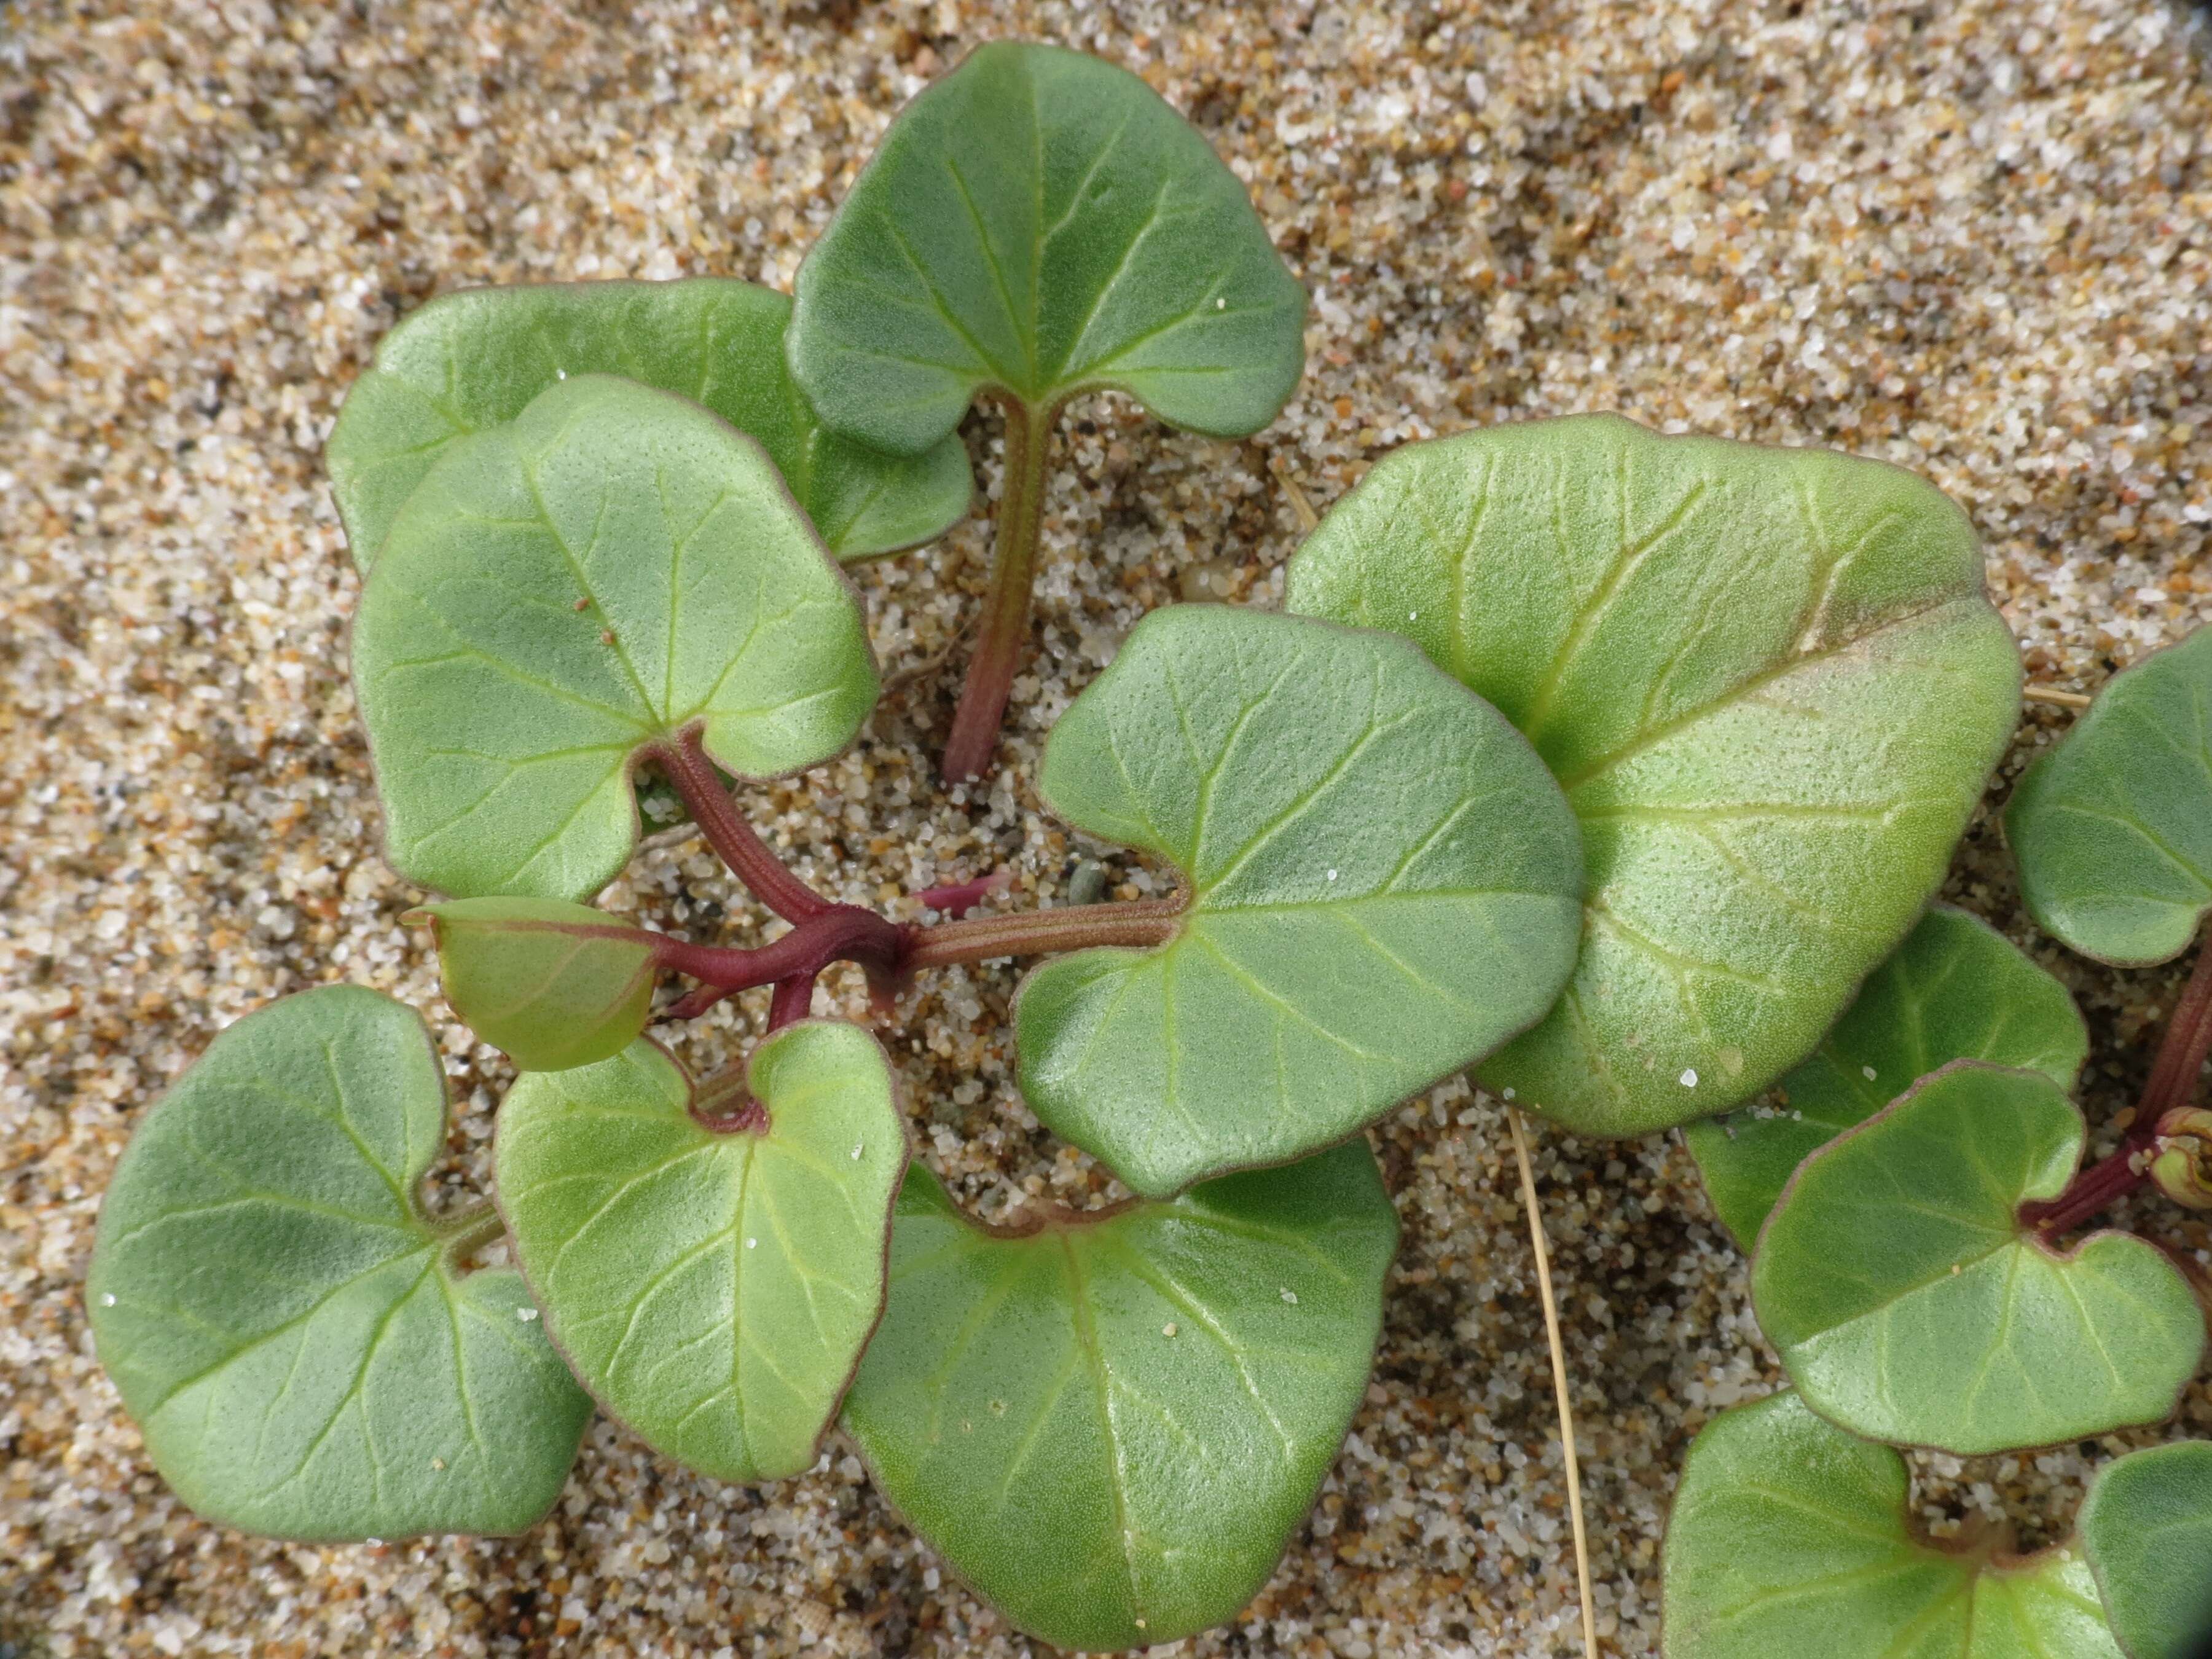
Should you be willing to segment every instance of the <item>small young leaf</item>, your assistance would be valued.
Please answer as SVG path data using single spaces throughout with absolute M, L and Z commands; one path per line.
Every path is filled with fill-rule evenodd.
M 2023 1203 L 2057 1197 L 2076 1170 L 2086 1134 L 2081 1114 L 2049 1076 L 1964 1060 L 1948 1066 L 1804 1161 L 1760 1234 L 1751 1276 L 1757 1317 L 1807 1403 L 1838 1424 L 1867 1437 L 1972 1455 L 2047 1445 L 2169 1417 L 2204 1352 L 2205 1320 L 2185 1279 L 2155 1247 L 2130 1234 L 2100 1232 L 2063 1255 L 2017 1220 Z
M 2122 966 L 2165 962 L 2185 949 L 2212 903 L 2212 757 L 2204 735 L 2212 729 L 2212 629 L 2202 629 L 2113 678 L 2062 742 L 2038 759 L 2022 776 L 2006 812 L 2006 836 L 2019 861 L 2024 901 L 2038 923 L 2074 951 Z
M 2115 1632 L 2130 1659 L 2202 1659 L 2212 1634 L 2212 1441 L 2167 1444 L 2129 1454 L 2101 1469 L 2080 1513 L 2077 1528 Z
M 1742 1115 L 1689 1125 L 1684 1133 L 1721 1220 L 1748 1248 L 1797 1165 L 1811 1152 L 1881 1109 L 1915 1081 L 1956 1059 L 1972 1059 L 2042 1072 L 2069 1090 L 2087 1054 L 2087 1029 L 2067 990 L 1984 922 L 1957 908 L 1934 906 L 1902 946 L 1869 978 L 1857 998 L 1810 1059 L 1784 1078 L 1779 1090 L 1784 1103 L 1773 1115 Z
M 666 282 L 621 281 L 467 289 L 421 306 L 382 338 L 373 367 L 354 383 L 332 429 L 325 452 L 337 502 L 357 566 L 367 573 L 406 498 L 455 440 L 514 420 L 538 394 L 564 379 L 591 374 L 615 374 L 693 399 L 759 441 L 830 549 L 849 561 L 932 541 L 969 512 L 974 487 L 964 447 L 951 436 L 910 458 L 884 456 L 838 437 L 820 426 L 786 371 L 783 337 L 791 302 L 782 295 L 737 280 L 696 278 Z
M 750 1481 L 794 1475 L 808 1468 L 882 1309 L 890 1210 L 907 1157 L 888 1061 L 869 1033 L 844 1023 L 808 1020 L 772 1035 L 755 1051 L 745 1073 L 756 1110 L 712 1128 L 695 1115 L 692 1082 L 663 1049 L 642 1038 L 617 1057 L 583 1069 L 523 1077 L 502 1104 L 495 1145 L 497 1194 L 523 1271 L 540 1298 L 553 1340 L 604 1407 L 658 1450 L 716 1479 Z
M 617 1054 L 644 1030 L 650 1014 L 655 974 L 653 934 L 617 921 L 604 912 L 562 901 L 493 897 L 449 902 L 411 910 L 402 921 L 428 922 L 434 927 L 446 997 L 454 1011 L 480 1037 L 499 1048 L 526 1071 L 556 1071 L 592 1063 Z
M 1480 1078 L 1580 1133 L 1640 1134 L 1729 1109 L 1756 1095 L 1808 1054 L 1868 974 L 1907 933 L 1936 887 L 2016 720 L 2021 666 L 2009 633 L 1983 591 L 1982 560 L 1965 514 L 1924 480 L 1884 464 L 1832 453 L 1658 435 L 1613 416 L 1522 422 L 1399 448 L 1338 505 L 1291 562 L 1288 609 L 1405 633 L 1527 732 L 1581 816 L 1589 866 L 1585 939 L 1573 979 L 1549 1019 L 1486 1062 Z
M 1363 1396 L 1380 1323 L 1382 1281 L 1395 1247 L 1397 1221 L 1364 1141 L 1347 1144 L 1288 1167 L 1218 1179 L 1172 1200 L 1055 1218 L 1018 1233 L 992 1232 L 963 1218 L 927 1170 L 916 1166 L 897 1205 L 888 1311 L 849 1394 L 843 1419 L 888 1498 L 951 1567 L 1024 1630 L 1058 1646 L 1101 1651 L 1171 1641 L 1231 1618 L 1261 1587 L 1311 1503 Z
M 1542 1016 L 1572 964 L 1580 896 L 1581 854 L 1573 817 L 1534 752 L 1498 714 L 1393 636 L 1223 606 L 1182 606 L 1151 613 L 1053 731 L 1040 774 L 1040 793 L 1079 829 L 1171 860 L 1189 883 L 1189 905 L 1171 942 L 1150 951 L 1100 948 L 1050 960 L 1028 976 L 1016 1006 L 1020 1086 L 1042 1122 L 1104 1160 L 1136 1191 L 1160 1197 L 1226 1168 L 1281 1161 L 1347 1136 L 1413 1092 L 1470 1062 Z
M 1275 252 L 1242 185 L 1199 134 L 1134 75 L 1078 52 L 1001 41 L 981 46 L 902 110 L 799 272 L 787 345 L 794 375 L 829 426 L 883 450 L 917 454 L 953 431 L 978 390 L 1000 390 L 1038 414 L 1085 389 L 1121 389 L 1171 424 L 1212 434 L 1243 435 L 1268 423 L 1301 375 L 1306 295 Z
M 407 501 L 367 582 L 354 632 L 354 669 L 385 805 L 391 861 L 409 879 L 460 897 L 503 894 L 582 900 L 614 877 L 629 857 L 639 828 L 629 775 L 636 753 L 697 725 L 708 755 L 735 775 L 758 780 L 817 764 L 848 744 L 873 704 L 878 684 L 856 599 L 756 444 L 696 404 L 622 380 L 584 375 L 562 381 L 537 398 L 514 422 L 455 441 Z
M 307 1540 L 520 1531 L 534 1524 L 558 1497 L 592 1408 L 546 1341 L 519 1276 L 510 1270 L 459 1271 L 453 1233 L 424 1217 L 420 1182 L 445 1139 L 445 1076 L 423 1023 L 409 1009 L 366 988 L 337 986 L 288 997 L 229 1026 L 143 1121 L 123 1157 L 103 1205 L 87 1291 L 96 1346 L 162 1476 L 200 1516 L 251 1532 Z
M 1663 1568 L 1664 1659 L 2120 1659 L 2087 1565 L 2072 1546 L 2015 1559 L 1987 1543 L 1949 1549 L 1926 1540 L 1913 1526 L 1906 1465 L 1895 1451 L 1857 1439 L 1816 1417 L 1794 1394 L 1786 1392 L 1726 1412 L 1701 1431 L 1689 1454 L 1667 1533 Z

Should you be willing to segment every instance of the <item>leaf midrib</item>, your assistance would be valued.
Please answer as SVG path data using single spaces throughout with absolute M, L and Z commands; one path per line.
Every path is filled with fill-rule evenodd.
M 1952 610 L 1988 601 L 1973 593 L 1954 593 L 1881 619 L 1820 649 L 1794 653 L 1780 664 L 1736 684 L 1718 696 L 1640 733 L 1627 743 L 1558 778 L 1561 787 L 1572 799 L 1577 791 L 1621 764 L 1741 702 L 1753 694 L 1804 669 L 1818 667 L 1850 652 L 1881 635 Z
M 1146 1606 L 1141 1595 L 1134 1534 L 1130 1522 L 1127 1474 L 1121 1440 L 1113 1420 L 1110 1401 L 1111 1378 L 1097 1329 L 1077 1237 L 1068 1229 L 1059 1233 L 1066 1265 L 1075 1338 L 1092 1376 L 1101 1429 L 1109 1453 L 1109 1486 L 1112 1495 L 1115 1530 L 1127 1576 L 1130 1615 L 1141 1625 Z
M 405 1261 L 419 1251 L 426 1257 L 426 1265 L 434 1266 L 435 1243 L 427 1238 L 412 1250 L 398 1250 L 335 1285 L 301 1312 L 242 1343 L 234 1349 L 170 1387 L 155 1404 L 145 1408 L 144 1416 L 149 1419 L 161 1412 L 184 1393 L 260 1347 L 315 1317 L 329 1303 L 355 1285 Z M 420 1283 L 419 1278 L 406 1293 L 395 1299 L 395 1306 Z

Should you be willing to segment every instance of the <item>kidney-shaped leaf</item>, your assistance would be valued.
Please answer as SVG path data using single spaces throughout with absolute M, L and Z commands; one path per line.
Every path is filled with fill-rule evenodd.
M 999 389 L 1038 413 L 1084 389 L 1118 388 L 1177 427 L 1237 436 L 1267 425 L 1291 393 L 1302 371 L 1305 294 L 1277 255 L 1242 185 L 1200 135 L 1134 75 L 1091 57 L 1052 46 L 1002 41 L 981 47 L 902 112 L 800 270 L 787 345 L 796 377 L 828 425 L 885 450 L 918 453 L 954 429 L 977 390 Z
M 2188 946 L 2212 901 L 2212 629 L 2201 629 L 2113 678 L 2064 738 L 2024 774 L 2006 812 L 2006 835 L 2020 866 L 2023 897 L 2034 920 L 2071 949 L 2118 965 L 2166 962 Z
M 2212 1442 L 2198 1441 L 2150 1448 L 2123 1456 L 2100 1471 L 2080 1513 L 2077 1527 L 2114 1630 L 2130 1659 L 2203 1659 L 2212 1634 Z
M 1166 1203 L 1146 1202 L 1089 1217 L 1063 1214 L 1024 1234 L 994 1233 L 963 1219 L 926 1170 L 914 1170 L 897 1207 L 888 1311 L 848 1395 L 843 1419 L 886 1495 L 952 1568 L 1023 1629 L 1060 1647 L 1103 1651 L 1174 1640 L 1232 1617 L 1261 1586 L 1314 1498 L 1363 1396 L 1379 1328 L 1382 1279 L 1396 1243 L 1396 1218 L 1369 1147 L 1357 1141 L 1285 1168 L 1223 1177 Z
M 534 400 L 514 422 L 455 441 L 407 501 L 367 582 L 354 633 L 354 669 L 385 809 L 391 860 L 410 879 L 454 895 L 585 898 L 621 871 L 639 828 L 628 775 L 637 753 L 697 726 L 708 756 L 735 775 L 759 780 L 817 763 L 848 744 L 872 706 L 878 684 L 857 601 L 758 446 L 696 404 L 627 381 L 598 375 L 562 380 Z
M 1753 1097 L 1803 1057 L 1922 912 L 2015 723 L 2021 668 L 2009 633 L 1984 593 L 1981 559 L 1966 516 L 1926 481 L 1885 464 L 1838 454 L 1656 434 L 1614 416 L 1523 422 L 1400 448 L 1333 511 L 1291 562 L 1289 609 L 1403 632 L 1523 730 L 1558 776 L 1582 822 L 1589 870 L 1585 942 L 1571 982 L 1548 1020 L 1486 1062 L 1480 1077 L 1580 1133 L 1638 1134 L 1712 1114 Z
M 471 1230 L 434 1224 L 422 1212 L 419 1184 L 444 1140 L 444 1073 L 422 1023 L 410 1010 L 366 988 L 337 986 L 289 997 L 229 1026 L 143 1121 L 122 1158 L 102 1207 L 87 1293 L 96 1347 L 163 1477 L 200 1516 L 252 1532 L 307 1540 L 520 1531 L 533 1524 L 559 1496 L 591 1406 L 546 1341 L 521 1280 L 511 1269 L 462 1273 L 455 1258 Z
M 2130 1235 L 2103 1231 L 2060 1255 L 2017 1219 L 2022 1204 L 2057 1197 L 2077 1170 L 2086 1133 L 2081 1115 L 2055 1081 L 2038 1073 L 1961 1060 L 1805 1160 L 1760 1233 L 1751 1279 L 1756 1315 L 1808 1404 L 1841 1425 L 1867 1437 L 1973 1455 L 2051 1444 L 2171 1416 L 2205 1348 L 2204 1317 L 2182 1274 L 2154 1245 Z
M 1041 793 L 1082 830 L 1170 859 L 1188 883 L 1188 905 L 1170 942 L 1151 951 L 1097 949 L 1051 960 L 1029 975 L 1016 1007 L 1021 1088 L 1042 1121 L 1106 1161 L 1135 1190 L 1160 1196 L 1224 1168 L 1280 1161 L 1346 1136 L 1411 1093 L 1473 1060 L 1542 1016 L 1571 967 L 1582 866 L 1573 817 L 1530 748 L 1497 713 L 1390 635 L 1221 606 L 1184 606 L 1152 612 L 1054 727 L 1040 773 Z
M 1913 1525 L 1907 1469 L 1898 1452 L 1856 1438 L 1820 1419 L 1788 1392 L 1727 1412 L 1702 1431 L 1689 1453 L 1668 1530 L 1663 1559 L 1663 1650 L 1666 1659 L 2120 1659 L 2087 1565 L 2071 1546 L 2014 1559 L 1986 1541 L 1945 1547 L 1924 1540 Z
M 325 453 L 337 505 L 356 563 L 368 571 L 406 498 L 455 440 L 514 420 L 538 395 L 561 380 L 593 373 L 619 375 L 698 402 L 761 443 L 829 547 L 843 559 L 866 557 L 930 541 L 968 513 L 974 488 L 964 447 L 951 436 L 915 457 L 889 457 L 842 440 L 818 423 L 786 370 L 783 337 L 791 302 L 777 292 L 727 278 L 695 278 L 668 282 L 623 281 L 471 289 L 440 297 L 413 312 L 379 343 L 374 365 L 356 381 L 332 428 Z
M 793 1475 L 807 1468 L 883 1307 L 887 1231 L 907 1152 L 888 1063 L 872 1036 L 848 1024 L 809 1020 L 769 1036 L 746 1067 L 753 1110 L 715 1121 L 677 1063 L 648 1039 L 594 1066 L 523 1078 L 502 1104 L 496 1141 L 496 1189 L 521 1268 L 539 1297 L 553 1340 L 601 1405 L 659 1451 L 714 1478 L 747 1481 Z
M 1918 1079 L 1954 1060 L 1972 1059 L 2044 1073 L 2069 1090 L 2087 1053 L 2087 1029 L 2066 988 L 1979 919 L 1948 906 L 1936 906 L 1893 956 L 1865 981 L 1860 994 L 1811 1057 L 1784 1079 L 1773 1109 L 1693 1124 L 1684 1133 L 1721 1220 L 1748 1247 L 1802 1159 L 1838 1134 L 1871 1116 Z
M 501 1048 L 526 1071 L 557 1071 L 601 1060 L 619 1053 L 644 1030 L 650 1014 L 656 966 L 655 936 L 590 908 L 556 900 L 493 897 L 449 902 L 410 910 L 402 921 L 428 922 L 434 928 L 447 1000 L 478 1036 Z

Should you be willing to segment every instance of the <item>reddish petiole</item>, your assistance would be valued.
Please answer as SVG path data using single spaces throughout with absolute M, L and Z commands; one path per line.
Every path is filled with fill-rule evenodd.
M 769 1024 L 772 1031 L 806 1018 L 816 979 L 836 962 L 852 962 L 862 967 L 879 1007 L 915 970 L 1011 957 L 1055 953 L 1104 945 L 1148 947 L 1173 938 L 1186 898 L 1066 907 L 1000 916 L 958 919 L 1007 882 L 1006 872 L 919 894 L 924 905 L 957 919 L 930 926 L 895 923 L 866 908 L 824 899 L 782 865 L 739 813 L 693 732 L 649 752 L 679 793 L 711 846 L 746 886 L 793 926 L 790 932 L 766 945 L 751 949 L 698 945 L 662 936 L 654 947 L 659 963 L 701 981 L 665 1011 L 669 1018 L 694 1018 L 733 993 L 774 987 Z
M 2191 1102 L 2208 1054 L 2212 1054 L 2212 948 L 2201 941 L 2191 975 L 2173 1012 L 2125 1140 L 2109 1157 L 2083 1170 L 2057 1199 L 2022 1206 L 2020 1220 L 2049 1240 L 2090 1220 L 2146 1182 L 2161 1121 L 2170 1110 Z

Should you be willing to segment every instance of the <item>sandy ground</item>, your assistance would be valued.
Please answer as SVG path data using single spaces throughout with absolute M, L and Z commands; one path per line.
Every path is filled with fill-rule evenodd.
M 801 871 L 844 896 L 873 901 L 1006 865 L 1023 901 L 1065 891 L 1084 850 L 1039 811 L 1027 784 L 1040 736 L 1142 610 L 1182 597 L 1274 602 L 1297 526 L 1279 469 L 1323 507 L 1396 442 L 1513 416 L 1613 407 L 1656 424 L 1852 448 L 1922 469 L 1971 508 L 2036 680 L 2083 688 L 2212 612 L 2212 77 L 2204 17 L 2151 0 L 1948 4 L 1027 5 L 442 4 L 27 3 L 0 15 L 0 1652 L 68 1656 L 1014 1654 L 1029 1649 L 896 1522 L 841 1445 L 809 1477 L 754 1491 L 693 1478 L 602 1420 L 554 1517 L 523 1539 L 312 1549 L 252 1541 L 197 1522 L 163 1490 L 91 1353 L 80 1294 L 98 1199 L 135 1117 L 225 1023 L 283 992 L 336 979 L 388 988 L 438 1023 L 459 1101 L 447 1178 L 480 1180 L 505 1063 L 450 1020 L 422 942 L 396 921 L 414 895 L 386 871 L 342 641 L 356 592 L 319 458 L 338 398 L 393 319 L 438 290 L 488 282 L 718 272 L 784 285 L 894 109 L 975 41 L 1018 33 L 1079 44 L 1139 70 L 1224 150 L 1315 298 L 1305 386 L 1277 425 L 1241 445 L 1181 436 L 1111 400 L 1073 410 L 1049 512 L 1039 658 L 1018 690 L 1017 764 L 978 799 L 939 791 L 929 769 L 954 682 L 926 672 L 888 698 L 857 751 L 760 805 Z M 1494 1105 L 1455 1085 L 1397 1111 L 1375 1133 L 1407 1227 L 1374 1387 L 1319 1508 L 1237 1627 L 1187 1644 L 1188 1653 L 1542 1655 L 1571 1650 L 1571 1573 L 1540 1325 L 1508 1145 Z M 1608 1651 L 1656 1650 L 1660 1531 L 1680 1452 L 1711 1413 L 1773 1385 L 1742 1275 L 1673 1138 L 1610 1146 L 1544 1135 L 1540 1158 L 1562 1281 Z M 1105 1178 L 1040 1131 L 1010 1086 L 1005 969 L 939 975 L 904 1006 L 895 1048 L 930 1159 L 989 1214 L 1047 1191 L 1081 1202 Z M 2100 1121 L 2128 1097 L 2176 975 L 2099 970 L 2033 937 L 1986 821 L 1950 884 L 2078 988 L 2101 1045 L 2084 1103 Z M 973 610 L 985 526 L 862 576 L 886 668 L 930 661 Z M 609 902 L 659 926 L 741 939 L 762 920 L 693 842 L 646 854 Z M 2007 1509 L 2034 1535 L 2067 1519 L 2090 1460 L 2076 1452 L 1927 1466 L 1942 1510 Z M 2033 714 L 2004 776 L 2067 717 Z M 2185 1426 L 2212 1432 L 2212 1392 L 2197 1388 Z M 701 1036 L 702 1049 L 742 1036 L 750 1008 Z M 969 429 L 988 477 L 995 428 Z

